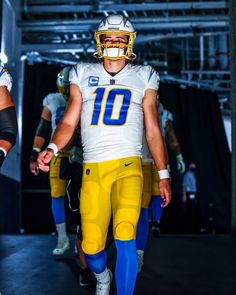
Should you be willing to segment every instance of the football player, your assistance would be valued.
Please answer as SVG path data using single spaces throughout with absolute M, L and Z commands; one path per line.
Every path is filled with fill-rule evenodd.
M 143 262 L 144 251 L 147 241 L 149 228 L 148 223 L 148 219 L 150 211 L 153 218 L 152 230 L 155 236 L 159 235 L 160 230 L 159 226 L 163 210 L 162 198 L 160 196 L 159 181 L 159 177 L 156 171 L 156 167 L 153 162 L 152 157 L 147 145 L 145 137 L 143 137 L 142 157 L 143 175 L 144 179 L 143 192 L 143 196 L 140 216 L 137 229 L 137 235 L 136 240 L 138 259 L 138 272 L 142 270 Z M 177 167 L 180 173 L 183 173 L 185 169 L 185 164 L 181 153 L 179 144 L 174 132 L 174 130 L 171 121 L 173 121 L 173 115 L 169 111 L 164 109 L 162 104 L 158 103 L 157 109 L 158 111 L 159 125 L 160 125 L 163 137 L 165 138 L 176 155 Z
M 6 68 L 0 66 L 0 167 L 1 167 L 7 154 L 14 145 L 16 141 L 16 138 L 18 130 L 16 113 L 14 103 L 11 97 L 10 92 L 12 85 L 12 79 Z
M 57 79 L 58 93 L 51 93 L 46 96 L 43 101 L 43 108 L 39 124 L 34 138 L 33 147 L 30 158 L 30 171 L 35 175 L 39 175 L 39 170 L 37 166 L 37 157 L 46 140 L 55 130 L 57 125 L 62 118 L 67 103 L 69 91 L 69 67 L 65 67 L 58 75 Z M 52 252 L 53 255 L 58 256 L 63 255 L 66 250 L 69 249 L 69 241 L 66 231 L 64 203 L 64 198 L 66 191 L 66 187 L 67 183 L 66 180 L 60 178 L 60 167 L 64 157 L 68 157 L 68 152 L 64 149 L 54 156 L 53 160 L 51 162 L 51 166 L 49 178 L 50 178 L 51 198 L 52 212 L 54 219 L 58 236 L 57 246 Z
M 165 207 L 169 204 L 171 197 L 169 178 L 162 136 L 157 121 L 156 100 L 159 81 L 159 75 L 149 66 L 132 65 L 131 62 L 135 57 L 133 46 L 136 34 L 130 21 L 121 15 L 109 15 L 102 20 L 95 34 L 97 49 L 95 56 L 100 59 L 100 63 L 79 63 L 70 71 L 70 96 L 68 107 L 51 140 L 46 150 L 41 152 L 38 157 L 38 167 L 44 171 L 50 170 L 48 164 L 54 155 L 67 144 L 80 119 L 84 161 L 80 206 L 82 222 L 82 232 L 83 236 L 82 247 L 89 265 L 97 280 L 96 295 L 109 294 L 112 277 L 112 273 L 106 266 L 107 255 L 104 249 L 109 222 L 112 214 L 113 218 L 113 231 L 117 253 L 115 276 L 118 295 L 126 295 L 133 294 L 138 269 L 135 237 L 137 224 L 140 212 L 142 191 L 142 173 L 141 156 L 143 125 L 143 118 L 145 127 L 148 145 L 156 164 L 159 168 L 161 194 Z
M 162 104 L 159 104 L 158 109 L 160 120 L 160 125 L 162 128 L 162 132 L 163 136 L 166 140 L 170 148 L 175 155 L 176 156 L 177 168 L 180 174 L 183 174 L 185 170 L 185 163 L 181 151 L 180 145 L 176 136 L 172 123 L 174 119 L 172 113 L 166 109 L 164 109 Z M 153 175 L 153 189 L 151 201 L 149 208 L 149 212 L 152 217 L 152 232 L 154 236 L 158 236 L 160 232 L 160 221 L 162 216 L 163 210 L 161 206 L 161 202 L 162 202 L 158 188 L 158 179 L 157 175 Z
M 76 151 L 80 150 L 75 144 L 69 152 L 71 145 L 71 141 L 65 148 L 57 153 L 53 158 L 50 164 L 50 175 L 49 173 L 52 202 L 52 211 L 58 236 L 57 247 L 51 252 L 55 257 L 59 257 L 65 253 L 65 251 L 69 249 L 69 239 L 67 235 L 66 228 L 65 216 L 64 197 L 66 193 L 67 183 L 68 178 L 66 174 L 68 169 L 67 165 L 69 155 L 71 158 L 71 162 L 74 162 L 73 157 L 76 157 Z M 47 137 L 54 133 L 57 125 L 61 120 L 66 107 L 69 96 L 69 75 L 70 67 L 64 67 L 58 75 L 57 80 L 58 93 L 52 93 L 46 96 L 43 101 L 43 106 L 44 106 L 34 140 L 33 147 L 30 159 L 30 170 L 35 175 L 39 175 L 39 170 L 37 166 L 37 157 Z M 81 265 L 80 276 L 80 285 L 86 287 L 93 284 L 93 280 L 85 258 L 81 248 L 80 233 L 78 233 L 76 242 L 77 250 L 80 260 Z M 71 165 L 71 172 L 75 169 L 73 165 Z M 75 194 L 78 195 L 79 191 L 79 187 Z M 73 137 L 73 141 L 75 141 L 75 137 Z

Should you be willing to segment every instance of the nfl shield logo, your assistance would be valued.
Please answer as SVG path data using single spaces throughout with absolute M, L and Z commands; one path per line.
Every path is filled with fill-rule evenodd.
M 86 169 L 86 175 L 89 175 L 90 173 L 90 169 Z

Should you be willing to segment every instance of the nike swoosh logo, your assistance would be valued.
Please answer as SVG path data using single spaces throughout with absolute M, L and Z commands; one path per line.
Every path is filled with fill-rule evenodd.
M 134 163 L 132 162 L 128 163 L 123 164 L 126 166 L 128 166 Z

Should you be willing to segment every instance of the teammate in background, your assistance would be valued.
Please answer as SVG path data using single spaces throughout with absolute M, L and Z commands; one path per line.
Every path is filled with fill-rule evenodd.
M 37 166 L 37 157 L 47 138 L 54 133 L 57 125 L 62 118 L 66 107 L 69 96 L 69 75 L 70 67 L 64 67 L 58 75 L 57 80 L 58 93 L 51 93 L 46 96 L 43 101 L 43 110 L 41 114 L 41 118 L 35 136 L 30 159 L 30 170 L 35 175 L 39 175 L 39 170 Z M 66 163 L 68 162 L 68 158 L 71 153 L 67 150 L 71 147 L 72 141 L 66 147 L 55 155 L 52 160 L 50 166 L 50 183 L 52 202 L 52 211 L 58 236 L 57 245 L 55 249 L 51 252 L 55 257 L 59 257 L 65 253 L 65 251 L 69 249 L 69 239 L 66 231 L 65 210 L 64 202 L 66 193 L 67 181 L 65 174 Z M 81 243 L 79 239 L 80 236 L 78 232 L 78 237 L 76 241 L 77 250 L 80 260 L 81 267 L 80 276 L 80 285 L 84 287 L 90 286 L 93 282 L 88 266 L 81 248 Z M 78 195 L 79 191 L 79 187 L 78 190 L 72 192 Z M 73 156 L 76 156 L 75 151 L 71 157 L 73 162 Z M 73 151 L 79 150 L 74 148 Z M 71 172 L 73 170 L 71 166 Z
M 182 201 L 185 206 L 186 215 L 186 219 L 185 230 L 189 233 L 196 232 L 194 233 L 198 232 L 199 228 L 198 221 L 198 210 L 197 189 L 197 181 L 195 173 L 196 171 L 196 164 L 194 163 L 190 163 L 186 172 L 183 177 L 183 181 L 182 184 L 183 190 Z
M 81 141 L 80 130 L 79 125 L 75 132 L 73 137 L 73 141 L 71 144 L 70 153 L 68 158 L 68 162 L 65 162 L 66 164 L 63 170 L 63 178 L 68 180 L 67 189 L 68 205 L 69 209 L 68 216 L 68 221 L 69 225 L 76 226 L 76 243 L 75 252 L 79 258 L 80 264 L 80 273 L 79 282 L 81 287 L 86 287 L 94 285 L 94 279 L 91 271 L 89 268 L 81 245 L 82 241 L 81 218 L 79 209 L 80 207 L 80 193 L 82 181 L 83 167 L 83 154 Z
M 138 261 L 138 272 L 140 272 L 144 264 L 143 260 L 144 252 L 146 245 L 148 237 L 149 229 L 148 218 L 149 220 L 149 208 L 151 212 L 153 220 L 152 230 L 155 235 L 157 235 L 157 230 L 159 234 L 159 225 L 163 210 L 163 201 L 160 195 L 159 182 L 159 178 L 156 166 L 153 162 L 152 157 L 147 145 L 145 137 L 143 137 L 142 156 L 143 178 L 144 176 L 143 195 L 141 209 L 137 230 L 136 243 L 137 247 Z M 158 112 L 159 124 L 163 137 L 166 138 L 172 150 L 175 152 L 178 166 L 179 173 L 183 173 L 185 169 L 185 165 L 183 161 L 183 158 L 180 152 L 180 148 L 176 137 L 174 131 L 171 121 L 173 121 L 173 115 L 168 111 L 163 109 L 163 105 L 159 103 L 157 108 Z M 167 155 L 167 149 L 166 152 Z
M 180 174 L 183 174 L 185 170 L 185 163 L 182 156 L 181 152 L 180 145 L 176 136 L 175 133 L 172 122 L 173 122 L 173 116 L 171 112 L 163 108 L 163 105 L 160 103 L 158 107 L 158 111 L 160 120 L 160 124 L 162 131 L 163 136 L 166 140 L 170 148 L 176 156 L 177 168 Z M 158 176 L 155 172 L 153 175 L 153 191 L 151 201 L 149 208 L 149 213 L 152 218 L 152 232 L 154 236 L 158 236 L 160 232 L 160 221 L 162 216 L 163 210 L 162 205 L 161 207 L 162 200 L 160 197 L 160 193 L 158 187 Z M 155 171 L 155 169 L 152 170 Z
M 80 119 L 84 161 L 80 206 L 81 211 L 83 240 L 82 245 L 87 261 L 97 280 L 96 295 L 108 295 L 112 278 L 112 272 L 106 268 L 107 255 L 104 249 L 109 222 L 112 214 L 113 218 L 113 231 L 117 253 L 115 276 L 118 295 L 128 295 L 133 294 L 138 269 L 135 237 L 137 224 L 140 212 L 142 189 L 141 149 L 142 145 L 143 121 L 145 128 L 148 145 L 156 164 L 159 168 L 160 180 L 159 184 L 164 207 L 169 204 L 171 197 L 169 178 L 163 140 L 157 121 L 156 101 L 159 84 L 159 76 L 150 66 L 137 66 L 130 63 L 135 57 L 133 46 L 136 34 L 130 21 L 120 15 L 110 15 L 102 20 L 95 35 L 97 47 L 96 55 L 102 62 L 96 64 L 92 63 L 78 63 L 70 73 L 70 98 L 67 109 L 62 120 L 59 124 L 47 149 L 39 154 L 38 159 L 39 168 L 45 171 L 49 170 L 48 164 L 54 155 L 65 146 L 70 139 Z
M 11 97 L 10 92 L 12 85 L 12 79 L 6 68 L 0 66 L 0 167 L 1 167 L 7 154 L 10 150 L 15 144 L 18 130 L 16 113 L 14 103 Z
M 37 166 L 37 157 L 45 142 L 45 140 L 53 134 L 59 121 L 61 120 L 66 107 L 67 101 L 69 97 L 69 67 L 65 67 L 58 75 L 57 79 L 58 93 L 51 93 L 46 96 L 43 101 L 43 108 L 40 121 L 34 138 L 33 147 L 30 158 L 30 171 L 35 175 L 39 175 L 39 170 Z M 50 172 L 50 182 L 52 211 L 58 236 L 57 246 L 52 252 L 53 255 L 58 256 L 63 255 L 65 251 L 69 249 L 69 241 L 66 230 L 64 202 L 64 198 L 66 190 L 67 181 L 60 178 L 60 169 L 61 163 L 64 157 L 68 157 L 69 153 L 65 149 L 56 155 L 55 155 L 51 163 Z

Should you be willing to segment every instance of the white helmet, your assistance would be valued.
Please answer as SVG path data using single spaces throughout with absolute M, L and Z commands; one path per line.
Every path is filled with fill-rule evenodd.
M 71 69 L 72 68 L 68 66 L 66 67 L 65 67 L 58 73 L 57 78 L 57 85 L 59 92 L 63 94 L 64 96 L 68 96 L 69 94 L 69 84 L 70 86 L 69 77 L 69 73 Z
M 102 20 L 99 25 L 98 29 L 95 33 L 95 37 L 97 48 L 97 52 L 93 55 L 98 58 L 107 58 L 115 60 L 125 58 L 131 60 L 135 59 L 136 55 L 133 52 L 133 44 L 136 37 L 136 33 L 131 23 L 127 18 L 122 15 L 109 15 Z M 123 34 L 128 36 L 128 41 L 126 45 L 122 44 L 115 45 L 116 47 L 103 43 L 104 36 L 108 34 Z

